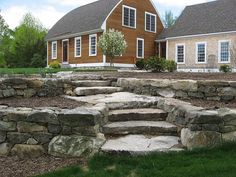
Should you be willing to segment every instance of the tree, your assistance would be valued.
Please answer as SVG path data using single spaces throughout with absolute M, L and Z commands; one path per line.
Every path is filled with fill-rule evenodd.
M 44 39 L 47 32 L 47 31 L 42 25 L 39 20 L 35 18 L 29 13 L 24 16 L 24 17 L 21 23 L 16 29 L 13 36 L 13 40 L 11 48 L 11 52 L 13 56 L 14 57 L 7 58 L 7 62 L 9 66 L 14 67 L 39 67 L 46 66 L 46 43 Z M 41 60 L 36 62 L 35 60 Z M 40 62 L 40 65 L 36 65 L 39 64 Z
M 165 14 L 164 21 L 163 19 L 166 28 L 168 28 L 174 25 L 177 19 L 177 17 L 174 17 L 173 13 L 170 11 L 166 11 Z
M 113 29 L 111 29 L 107 32 L 104 32 L 102 36 L 99 39 L 98 45 L 101 49 L 104 55 L 108 56 L 110 59 L 110 66 L 113 66 L 113 60 L 115 57 L 116 56 L 121 56 L 125 51 L 127 47 L 127 43 L 124 38 L 124 35 L 120 32 Z
M 0 13 L 0 42 L 4 36 L 9 35 L 9 28 L 2 16 Z

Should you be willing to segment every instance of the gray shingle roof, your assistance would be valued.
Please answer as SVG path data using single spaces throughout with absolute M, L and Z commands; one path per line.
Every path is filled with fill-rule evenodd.
M 49 31 L 46 37 L 46 40 L 51 40 L 49 39 L 55 38 L 66 35 L 71 35 L 79 33 L 81 33 L 93 30 L 101 29 L 101 27 L 104 21 L 111 11 L 117 4 L 120 0 L 100 0 L 80 7 L 73 10 L 60 19 Z
M 223 32 L 236 31 L 236 0 L 220 0 L 186 7 L 178 19 L 173 27 L 164 30 L 158 38 L 158 40 L 173 37 L 185 36 L 192 35 L 203 34 Z

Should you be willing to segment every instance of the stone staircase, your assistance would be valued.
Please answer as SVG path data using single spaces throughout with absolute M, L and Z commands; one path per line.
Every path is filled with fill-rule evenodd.
M 111 81 L 105 80 L 81 80 L 79 81 L 74 81 L 74 83 L 77 87 L 74 91 L 77 97 L 71 99 L 82 101 L 89 100 L 93 103 L 105 103 L 109 108 L 108 122 L 100 129 L 107 139 L 106 143 L 102 146 L 101 151 L 107 153 L 118 153 L 143 154 L 160 151 L 182 150 L 177 126 L 166 121 L 168 115 L 165 111 L 155 108 L 157 101 L 154 97 L 150 97 L 141 96 L 126 92 L 121 92 L 124 90 L 119 87 L 113 87 Z

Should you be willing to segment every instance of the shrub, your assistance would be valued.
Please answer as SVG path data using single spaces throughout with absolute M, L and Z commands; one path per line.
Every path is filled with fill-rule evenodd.
M 171 60 L 166 60 L 166 65 L 165 63 L 166 67 L 166 70 L 169 72 L 173 72 L 177 70 L 177 65 L 175 61 Z
M 34 54 L 32 59 L 31 60 L 31 67 L 35 67 L 36 68 L 41 67 L 45 67 L 46 65 L 46 61 L 41 54 L 36 54 L 38 53 Z
M 156 56 L 148 58 L 146 62 L 147 62 L 146 67 L 147 70 L 150 70 L 154 72 L 161 72 L 165 71 L 166 61 L 166 59 L 162 58 L 157 58 L 159 57 Z
M 219 71 L 220 69 L 220 73 L 221 72 L 227 73 L 232 72 L 232 68 L 230 66 L 225 64 L 226 65 L 221 65 Z
M 50 68 L 57 69 L 61 68 L 61 66 L 59 62 L 58 61 L 54 61 L 49 64 Z
M 142 60 L 137 60 L 136 63 L 136 67 L 141 70 L 142 70 L 146 68 L 146 60 L 144 59 L 140 59 Z

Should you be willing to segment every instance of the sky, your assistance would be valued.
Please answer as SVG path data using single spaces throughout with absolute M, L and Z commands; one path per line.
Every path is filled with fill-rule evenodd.
M 22 18 L 27 12 L 31 12 L 35 17 L 39 19 L 46 28 L 50 28 L 62 17 L 71 10 L 77 7 L 96 1 L 97 0 L 0 0 L 0 4 L 1 14 L 11 29 L 13 29 L 20 24 Z M 194 4 L 203 3 L 211 0 L 153 0 L 160 15 L 164 17 L 165 11 L 170 10 L 177 16 L 181 13 L 185 6 Z

